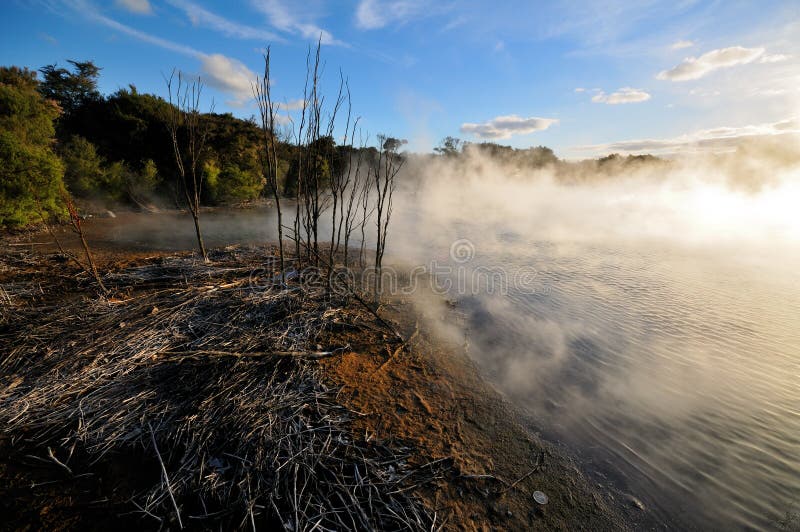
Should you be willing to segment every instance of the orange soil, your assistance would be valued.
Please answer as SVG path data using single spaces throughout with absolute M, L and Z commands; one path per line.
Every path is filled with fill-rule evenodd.
M 356 436 L 380 440 L 393 440 L 413 446 L 419 463 L 450 458 L 454 473 L 433 487 L 423 488 L 420 493 L 438 513 L 449 530 L 531 529 L 590 530 L 626 529 L 626 524 L 600 493 L 596 492 L 565 453 L 538 439 L 516 422 L 518 415 L 480 376 L 474 365 L 454 346 L 443 345 L 439 338 L 435 342 L 423 328 L 405 350 L 380 348 L 380 338 L 365 344 L 362 337 L 354 351 L 323 362 L 328 378 L 341 388 L 340 399 L 345 405 L 365 415 L 355 421 Z M 395 321 L 405 322 L 405 337 L 413 336 L 412 310 L 403 305 L 388 313 Z M 538 505 L 531 496 L 538 489 L 550 497 L 547 506 Z

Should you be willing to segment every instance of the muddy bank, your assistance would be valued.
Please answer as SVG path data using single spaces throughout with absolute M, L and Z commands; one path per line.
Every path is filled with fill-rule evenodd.
M 402 301 L 389 302 L 379 310 L 402 336 L 402 342 L 351 298 L 335 298 L 299 284 L 278 292 L 269 285 L 275 273 L 268 248 L 231 248 L 214 252 L 209 265 L 188 254 L 122 254 L 107 250 L 97 253 L 113 296 L 98 298 L 88 277 L 56 255 L 5 246 L 0 261 L 3 307 L 0 316 L 0 398 L 3 426 L 0 500 L 6 529 L 63 529 L 239 527 L 424 529 L 625 529 L 643 517 L 620 497 L 594 488 L 564 451 L 539 440 L 517 422 L 518 416 L 482 379 L 457 346 L 434 342 L 426 324 Z M 544 506 L 533 499 L 537 490 L 549 498 Z

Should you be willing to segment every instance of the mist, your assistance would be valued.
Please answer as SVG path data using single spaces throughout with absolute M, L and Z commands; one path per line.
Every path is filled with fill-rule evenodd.
M 537 169 L 524 169 L 503 163 L 469 148 L 459 158 L 431 157 L 413 159 L 407 164 L 403 181 L 414 183 L 397 200 L 399 215 L 394 223 L 397 236 L 392 243 L 393 251 L 402 256 L 414 255 L 414 240 L 403 239 L 404 225 L 412 221 L 402 218 L 402 213 L 412 213 L 417 229 L 427 226 L 426 234 L 445 242 L 459 233 L 459 227 L 479 224 L 482 244 L 509 247 L 508 239 L 498 237 L 508 232 L 524 234 L 526 239 L 557 241 L 561 243 L 660 242 L 684 246 L 737 247 L 743 245 L 793 248 L 800 237 L 800 221 L 794 213 L 794 203 L 800 191 L 800 138 L 792 138 L 787 148 L 779 149 L 772 143 L 749 143 L 728 154 L 688 155 L 666 160 L 598 165 L 596 161 L 550 165 Z
M 796 383 L 785 376 L 797 373 L 800 246 L 800 218 L 795 214 L 800 191 L 800 142 L 781 147 L 774 141 L 750 142 L 726 154 L 689 154 L 668 159 L 609 159 L 604 166 L 594 161 L 550 164 L 528 171 L 467 148 L 460 156 L 411 158 L 404 171 L 404 181 L 414 185 L 399 189 L 389 244 L 393 264 L 403 268 L 448 263 L 453 280 L 445 297 L 455 302 L 457 318 L 442 310 L 440 300 L 423 287 L 411 298 L 441 339 L 465 348 L 499 390 L 534 417 L 539 429 L 579 450 L 589 462 L 622 461 L 622 483 L 645 497 L 673 499 L 697 512 L 696 521 L 703 523 L 705 506 L 746 495 L 745 482 L 765 490 L 796 484 L 797 460 L 789 459 L 775 438 L 742 419 L 772 419 L 785 441 L 797 441 Z M 731 524 L 763 525 L 765 516 L 786 510 L 788 494 L 731 518 Z M 504 274 L 504 289 L 458 285 L 456 275 L 475 280 L 477 270 Z M 746 462 L 764 463 L 772 479 L 741 474 Z M 471 246 L 467 259 L 453 254 L 454 242 Z M 743 436 L 756 450 L 733 443 Z M 708 477 L 696 480 L 686 467 Z

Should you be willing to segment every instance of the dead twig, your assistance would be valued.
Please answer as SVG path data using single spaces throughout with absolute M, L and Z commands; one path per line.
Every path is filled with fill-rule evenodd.
M 179 509 L 172 489 L 167 471 L 157 445 L 154 432 L 149 422 L 148 427 L 150 430 L 151 439 L 153 447 L 160 465 L 169 496 L 175 511 L 180 529 L 184 529 Z
M 52 450 L 52 448 L 48 447 L 48 455 L 51 459 L 51 460 L 64 469 L 72 476 L 74 476 L 74 474 L 72 470 L 67 465 L 56 458 Z

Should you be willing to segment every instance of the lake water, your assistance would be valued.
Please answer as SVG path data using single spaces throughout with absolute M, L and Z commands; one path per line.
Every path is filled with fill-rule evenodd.
M 454 268 L 502 270 L 510 281 L 502 291 L 453 294 L 466 316 L 464 335 L 469 338 L 469 351 L 501 391 L 531 414 L 541 432 L 573 449 L 597 483 L 611 484 L 643 501 L 660 524 L 683 529 L 773 529 L 788 512 L 800 512 L 800 261 L 775 251 L 728 253 L 723 261 L 718 250 L 663 242 L 622 242 L 615 244 L 531 238 L 513 227 L 482 227 L 478 219 L 432 231 L 414 224 L 418 217 L 401 215 L 388 244 L 394 260 L 405 265 L 436 259 Z M 172 250 L 193 248 L 194 238 L 190 217 L 172 214 L 152 215 L 131 214 L 88 222 L 92 238 L 124 248 Z M 275 238 L 273 211 L 267 210 L 210 212 L 203 221 L 208 246 L 261 242 Z M 450 257 L 451 242 L 467 238 L 474 254 L 464 263 Z M 515 286 L 514 275 L 526 271 L 525 286 Z
M 661 523 L 681 528 L 722 529 L 771 528 L 787 513 L 800 509 L 800 265 L 721 262 L 701 251 L 620 246 L 616 248 L 531 242 L 508 255 L 498 250 L 482 254 L 477 240 L 474 266 L 498 270 L 535 266 L 534 290 L 510 288 L 505 294 L 465 296 L 470 352 L 514 402 L 529 409 L 546 436 L 560 440 L 576 450 L 599 483 L 611 483 L 645 502 Z

